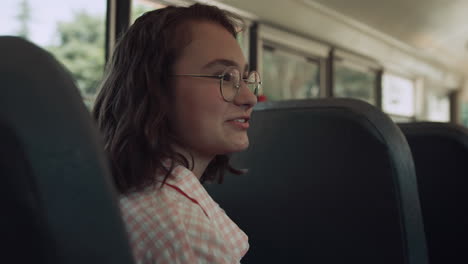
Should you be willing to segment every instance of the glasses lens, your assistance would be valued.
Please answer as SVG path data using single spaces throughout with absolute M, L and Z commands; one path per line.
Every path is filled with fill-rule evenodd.
M 223 98 L 227 101 L 232 101 L 237 94 L 238 91 L 240 86 L 240 72 L 235 68 L 227 68 L 223 75 L 222 88 L 222 92 Z
M 247 80 L 247 85 L 250 90 L 256 95 L 260 95 L 262 94 L 261 87 L 261 82 L 259 73 L 255 71 L 252 71 L 249 75 L 248 79 Z

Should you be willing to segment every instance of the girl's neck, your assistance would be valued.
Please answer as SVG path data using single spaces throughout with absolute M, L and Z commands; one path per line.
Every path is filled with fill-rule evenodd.
M 203 155 L 195 151 L 190 151 L 185 149 L 178 146 L 174 146 L 173 149 L 177 152 L 181 154 L 186 158 L 189 163 L 189 168 L 193 168 L 191 170 L 195 175 L 199 180 L 207 168 L 207 167 L 214 157 L 215 156 Z M 194 164 L 192 164 L 192 157 L 193 155 L 193 160 Z

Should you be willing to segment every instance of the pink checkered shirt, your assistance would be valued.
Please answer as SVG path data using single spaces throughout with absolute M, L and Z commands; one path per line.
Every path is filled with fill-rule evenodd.
M 187 263 L 193 264 L 200 263 L 226 264 L 239 263 L 241 258 L 245 255 L 249 247 L 247 235 L 233 222 L 209 195 L 194 174 L 184 166 L 177 166 L 167 180 L 162 189 L 158 186 L 149 188 L 141 192 L 131 194 L 121 197 L 120 202 L 121 209 L 135 259 L 137 263 L 156 263 L 160 264 Z M 163 179 L 164 175 L 158 175 L 158 180 Z

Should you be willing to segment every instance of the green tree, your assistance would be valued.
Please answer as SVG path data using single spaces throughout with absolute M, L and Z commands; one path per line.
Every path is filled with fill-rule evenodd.
M 47 47 L 46 48 L 70 71 L 89 108 L 93 104 L 94 98 L 102 78 L 105 62 L 105 16 L 92 15 L 84 10 L 80 10 L 74 14 L 71 20 L 66 22 L 58 22 L 57 27 L 57 36 L 58 40 L 57 44 Z M 150 10 L 150 7 L 138 6 L 132 9 L 132 13 L 131 17 L 135 18 L 145 12 Z
M 31 18 L 31 10 L 30 5 L 28 0 L 22 0 L 19 5 L 19 12 L 16 17 L 19 23 L 20 27 L 18 32 L 17 35 L 24 38 L 28 38 L 29 36 L 29 25 Z
M 62 62 L 71 72 L 75 80 L 85 99 L 92 97 L 96 92 L 97 88 L 102 77 L 104 67 L 105 41 L 104 17 L 88 14 L 86 11 L 82 10 L 75 13 L 73 19 L 69 22 L 59 22 L 57 26 L 58 44 L 47 48 L 52 52 L 60 62 Z

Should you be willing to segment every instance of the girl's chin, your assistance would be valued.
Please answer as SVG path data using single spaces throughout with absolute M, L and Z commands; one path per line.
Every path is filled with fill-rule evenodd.
M 230 152 L 232 153 L 239 152 L 246 150 L 249 146 L 249 142 L 248 140 L 244 142 L 239 142 L 233 145 Z

